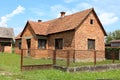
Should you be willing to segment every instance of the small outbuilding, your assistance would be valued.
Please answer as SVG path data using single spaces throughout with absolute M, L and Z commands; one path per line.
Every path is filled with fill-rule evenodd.
M 108 43 L 106 46 L 106 50 L 104 51 L 106 51 L 105 55 L 106 59 L 113 59 L 113 57 L 118 60 L 120 60 L 120 40 L 111 40 L 109 45 Z
M 2 52 L 11 53 L 12 51 L 12 44 L 14 36 L 14 33 L 13 28 L 0 27 L 0 52 Z
M 119 47 L 120 49 L 120 40 L 113 40 L 109 43 L 111 43 L 111 47 Z

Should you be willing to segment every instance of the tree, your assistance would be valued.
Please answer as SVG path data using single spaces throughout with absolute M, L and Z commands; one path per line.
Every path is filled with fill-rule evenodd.
M 120 30 L 117 30 L 113 32 L 113 39 L 118 40 L 120 39 Z
M 113 41 L 112 32 L 110 32 L 106 34 L 108 34 L 108 36 L 106 36 L 106 43 L 109 44 L 112 39 Z
M 106 43 L 109 44 L 111 40 L 120 40 L 120 30 L 116 30 L 113 32 L 109 32 L 107 37 L 106 38 Z

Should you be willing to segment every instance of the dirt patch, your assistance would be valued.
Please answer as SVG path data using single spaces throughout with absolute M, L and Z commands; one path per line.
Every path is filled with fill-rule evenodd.
M 5 70 L 0 68 L 0 71 L 5 71 Z

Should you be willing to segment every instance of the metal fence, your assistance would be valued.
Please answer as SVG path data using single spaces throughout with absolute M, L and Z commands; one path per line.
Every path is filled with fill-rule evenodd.
M 37 68 L 35 67 L 40 68 L 49 68 L 55 66 L 71 67 L 75 66 L 79 66 L 94 65 L 108 64 L 115 63 L 120 63 L 120 61 L 119 60 L 115 60 L 115 53 L 113 52 L 110 53 L 113 55 L 109 56 L 112 58 L 109 60 L 105 60 L 105 51 L 99 50 L 47 50 L 31 49 L 22 49 L 21 52 L 21 70 L 28 69 Z

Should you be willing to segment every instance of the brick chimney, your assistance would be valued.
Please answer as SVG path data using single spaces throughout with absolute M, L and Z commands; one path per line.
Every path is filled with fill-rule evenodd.
M 61 17 L 64 17 L 65 16 L 65 12 L 59 12 L 61 13 Z
M 38 20 L 38 22 L 42 22 L 42 20 Z

